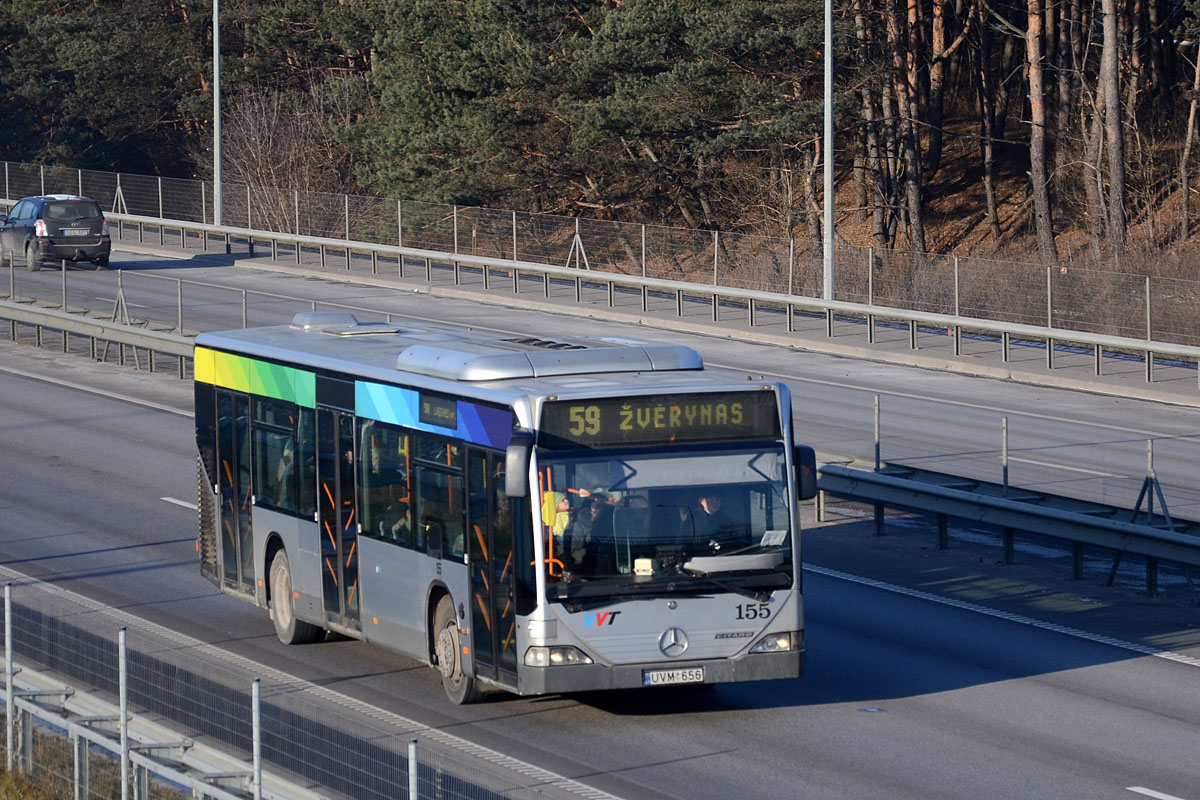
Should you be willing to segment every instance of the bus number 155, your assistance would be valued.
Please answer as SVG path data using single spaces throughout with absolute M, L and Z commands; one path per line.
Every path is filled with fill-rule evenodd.
M 771 610 L 768 604 L 739 604 L 736 608 L 737 615 L 736 620 L 746 620 L 765 619 L 771 616 Z

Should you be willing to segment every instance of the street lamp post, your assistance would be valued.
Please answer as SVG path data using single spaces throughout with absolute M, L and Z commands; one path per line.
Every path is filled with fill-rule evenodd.
M 219 28 L 220 0 L 213 0 L 213 134 L 214 138 L 213 149 L 213 220 L 215 225 L 223 225 L 222 165 L 221 138 L 220 68 L 220 45 Z
M 823 297 L 826 301 L 834 299 L 834 181 L 833 159 L 834 147 L 833 114 L 833 23 L 832 0 L 824 0 L 824 26 L 825 30 L 824 51 L 824 186 L 824 243 L 823 254 L 824 258 Z

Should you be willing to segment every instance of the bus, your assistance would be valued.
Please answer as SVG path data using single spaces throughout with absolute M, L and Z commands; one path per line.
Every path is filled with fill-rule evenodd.
M 791 399 L 786 385 L 707 367 L 692 348 L 615 338 L 544 338 L 512 336 L 430 324 L 361 321 L 348 312 L 297 313 L 289 325 L 199 334 L 194 351 L 200 570 L 222 590 L 266 608 L 282 643 L 301 644 L 333 632 L 381 645 L 436 668 L 450 700 L 467 704 L 496 689 L 524 695 L 799 677 L 805 661 L 798 502 L 816 494 L 815 452 L 792 444 Z

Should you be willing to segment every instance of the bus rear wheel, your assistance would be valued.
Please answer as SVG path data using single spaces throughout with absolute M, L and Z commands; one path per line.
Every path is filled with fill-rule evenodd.
M 438 671 L 441 675 L 444 689 L 450 700 L 456 704 L 463 705 L 476 702 L 483 696 L 473 679 L 464 674 L 460 654 L 458 626 L 451 599 L 447 595 L 438 602 L 435 613 L 435 651 Z
M 290 571 L 290 564 L 285 551 L 281 548 L 271 561 L 270 573 L 271 583 L 271 613 L 278 639 L 285 644 L 302 644 L 314 641 L 322 632 L 321 628 L 306 622 L 298 620 L 295 615 L 293 586 Z

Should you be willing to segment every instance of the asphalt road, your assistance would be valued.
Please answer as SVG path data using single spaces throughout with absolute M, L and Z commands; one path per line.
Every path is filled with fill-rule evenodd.
M 189 387 L 164 376 L 150 379 L 4 344 L 0 349 L 0 504 L 0 559 L 5 564 L 313 682 L 334 683 L 347 694 L 625 797 L 729 798 L 1134 797 L 1133 786 L 1189 800 L 1200 797 L 1198 661 L 1160 658 L 1136 650 L 1149 644 L 1196 654 L 1200 617 L 1182 590 L 1156 601 L 1138 600 L 1129 588 L 1073 587 L 1066 591 L 1041 564 L 1002 569 L 966 536 L 950 554 L 932 553 L 911 536 L 872 541 L 850 517 L 810 532 L 806 552 L 808 671 L 802 680 L 717 688 L 709 692 L 497 699 L 473 708 L 449 706 L 432 671 L 357 642 L 333 641 L 298 649 L 279 646 L 262 611 L 216 593 L 196 572 L 193 511 L 172 502 L 195 494 Z M 884 457 L 988 463 L 996 453 L 999 416 L 1019 421 L 1029 443 L 1015 448 L 1045 482 L 1085 480 L 1065 467 L 1130 475 L 1127 479 L 1086 476 L 1091 485 L 1140 480 L 1146 436 L 1159 438 L 1159 459 L 1179 458 L 1181 492 L 1192 462 L 1194 410 L 982 380 L 710 339 L 682 336 L 711 362 L 790 379 L 801 437 L 825 449 L 870 453 L 873 394 L 884 397 Z M 582 321 L 337 283 L 193 265 L 186 278 L 329 300 L 502 330 L 638 335 L 594 321 Z M 240 323 L 240 313 L 214 297 L 187 297 L 188 325 Z M 139 295 L 126 276 L 126 299 L 139 309 L 175 309 L 174 284 Z M 282 301 L 254 307 L 253 325 L 285 320 L 298 308 Z M 110 304 L 115 290 L 105 274 L 78 273 L 97 282 L 83 293 Z M 1077 634 L 1044 627 L 1038 621 L 1071 626 Z M 1091 631 L 1131 643 L 1129 647 L 1091 636 Z M 167 264 L 171 276 L 186 277 L 178 264 Z

